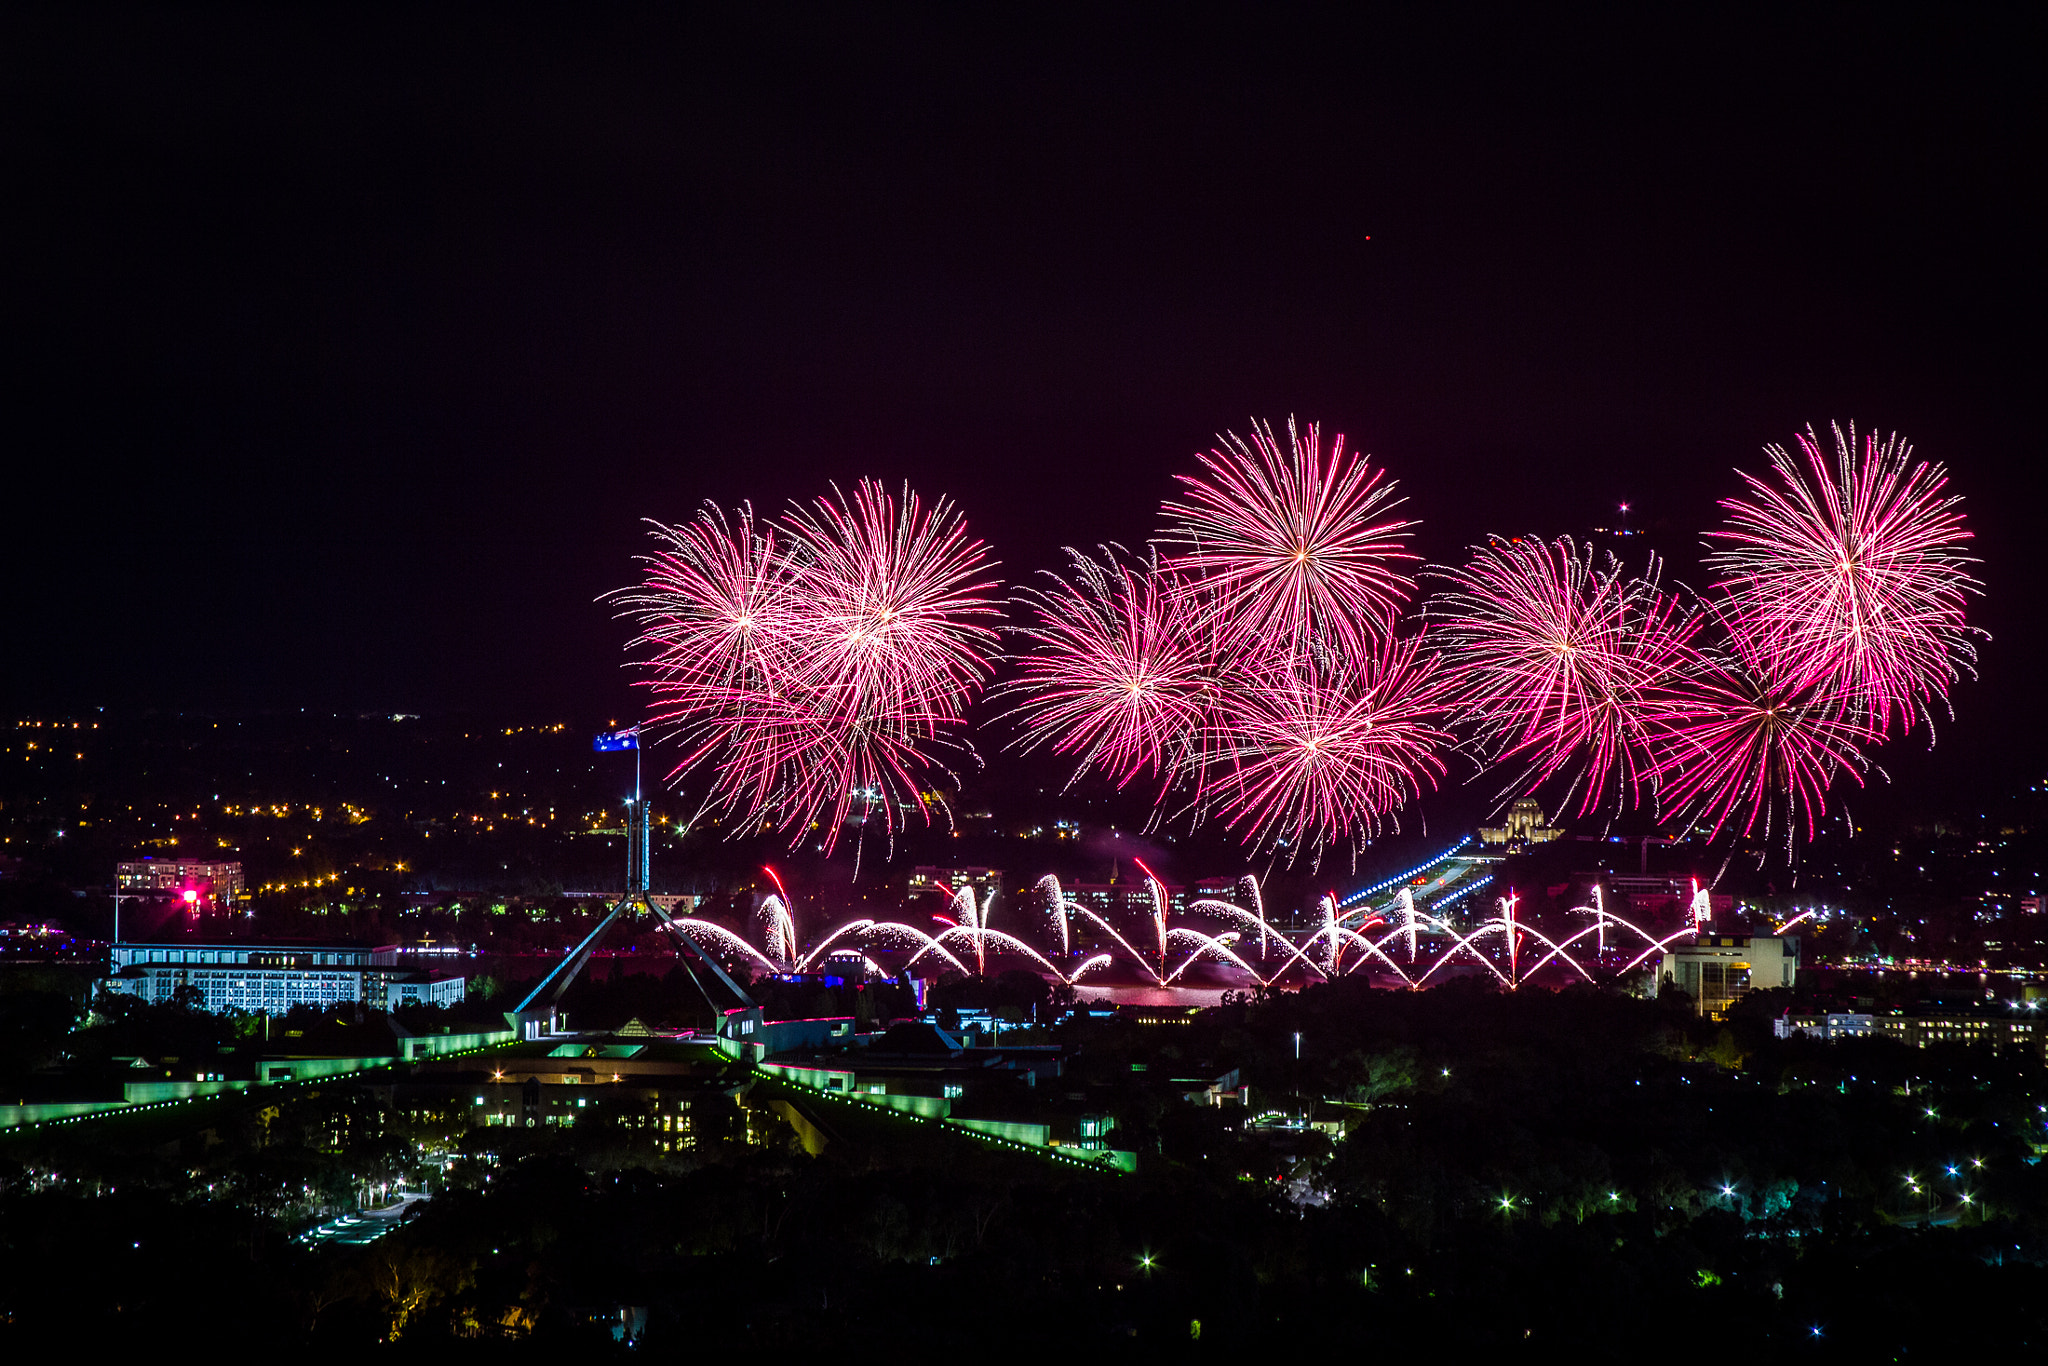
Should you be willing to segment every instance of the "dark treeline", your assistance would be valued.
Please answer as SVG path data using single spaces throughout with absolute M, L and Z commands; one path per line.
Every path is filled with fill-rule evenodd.
M 339 1351 L 384 1341 L 396 1351 L 605 1349 L 619 1306 L 645 1306 L 644 1351 L 815 1350 L 898 1341 L 927 1351 L 1096 1345 L 1154 1358 L 1298 1347 L 1719 1359 L 1733 1334 L 1764 1359 L 1940 1359 L 2041 1343 L 2048 1311 L 2048 1174 L 2035 1164 L 2048 1083 L 2039 1054 L 1772 1039 L 1768 993 L 1717 1025 L 1683 1008 L 1596 991 L 1498 993 L 1467 982 L 1413 994 L 1342 983 L 1205 1011 L 1184 1025 L 1080 1018 L 1048 1034 L 1074 1047 L 1061 1093 L 1116 1116 L 1115 1142 L 1140 1154 L 1134 1176 L 1077 1171 L 886 1118 L 840 1119 L 815 1157 L 775 1118 L 776 1086 L 763 1080 L 689 1152 L 661 1154 L 622 1115 L 559 1132 L 449 1130 L 453 1166 L 423 1169 L 431 1124 L 368 1112 L 359 1086 L 223 1101 L 179 1132 L 138 1117 L 0 1144 L 0 1285 L 17 1342 L 148 1337 L 171 1317 L 206 1312 L 210 1334 Z M 438 1188 L 418 1219 L 367 1247 L 300 1247 L 287 1235 L 362 1185 L 409 1174 Z M 687 982 L 635 977 L 588 1000 L 605 1015 L 652 1014 Z M 1252 1090 L 1249 1109 L 1190 1104 L 1181 1081 L 1235 1067 Z

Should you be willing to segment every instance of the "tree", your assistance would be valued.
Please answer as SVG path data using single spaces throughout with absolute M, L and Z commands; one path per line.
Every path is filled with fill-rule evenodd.
M 1370 1053 L 1352 1052 L 1344 1061 L 1342 1069 L 1349 1082 L 1346 1098 L 1357 1103 L 1372 1105 L 1389 1096 L 1411 1088 L 1415 1083 L 1419 1062 L 1414 1049 L 1403 1046 L 1386 1051 Z
M 360 1296 L 381 1307 L 388 1318 L 387 1341 L 398 1341 L 408 1324 L 421 1310 L 469 1287 L 474 1281 L 471 1265 L 435 1248 L 409 1246 L 388 1238 L 376 1244 L 357 1269 Z

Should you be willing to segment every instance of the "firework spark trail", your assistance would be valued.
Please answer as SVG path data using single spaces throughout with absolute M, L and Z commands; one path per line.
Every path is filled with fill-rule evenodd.
M 1265 959 L 1272 934 L 1264 913 L 1262 889 L 1258 879 L 1246 874 L 1238 882 L 1249 904 L 1249 912 L 1256 921 L 1259 935 L 1259 950 L 1261 961 Z
M 1977 562 L 1962 549 L 1970 535 L 1941 465 L 1912 460 L 1911 446 L 1900 437 L 1866 434 L 1859 453 L 1854 425 L 1833 427 L 1834 456 L 1828 459 L 1812 427 L 1795 439 L 1803 462 L 1781 445 L 1768 446 L 1775 482 L 1744 473 L 1748 496 L 1722 502 L 1729 515 L 1725 529 L 1708 534 L 1725 546 L 1707 558 L 1737 628 L 1769 648 L 1772 671 L 1798 683 L 1845 695 L 1854 718 L 1882 738 L 1896 721 L 1908 731 L 1976 659 L 1965 617 L 1966 599 L 1982 587 L 1964 567 Z
M 851 819 L 878 812 L 892 837 L 899 808 L 932 814 L 925 793 L 945 754 L 964 749 L 964 712 L 988 675 L 998 609 L 988 555 L 946 499 L 927 507 L 906 488 L 899 500 L 865 479 L 848 496 L 838 490 L 767 525 L 744 506 L 732 517 L 709 507 L 684 527 L 654 527 L 662 549 L 647 557 L 645 582 L 610 596 L 642 629 L 634 644 L 650 695 L 648 733 L 674 739 L 681 754 L 669 781 L 707 778 L 706 808 L 734 820 L 734 834 L 775 825 L 800 843 L 815 825 L 828 854 Z
M 838 490 L 786 515 L 781 523 L 793 542 L 806 601 L 794 624 L 799 650 L 798 685 L 832 703 L 831 718 L 842 725 L 875 716 L 900 725 L 896 718 L 952 717 L 988 675 L 987 658 L 998 638 L 989 622 L 1000 616 L 984 545 L 972 539 L 948 500 L 941 499 L 928 510 L 906 486 L 899 502 L 875 481 L 863 479 L 849 498 Z
M 1533 938 L 1553 951 L 1541 959 L 1524 973 L 1517 970 L 1516 975 L 1518 981 L 1531 976 L 1545 964 L 1555 958 L 1560 958 L 1589 982 L 1594 980 L 1590 972 L 1574 958 L 1564 952 L 1558 944 L 1525 922 L 1514 920 L 1511 916 L 1503 918 L 1506 932 Z M 1588 927 L 1567 938 L 1565 942 L 1569 943 L 1592 932 L 1592 927 Z
M 1147 889 L 1152 905 L 1152 918 L 1158 945 L 1160 962 L 1162 972 L 1167 952 L 1167 940 L 1168 899 L 1165 885 L 1141 859 L 1134 861 L 1147 878 Z
M 1190 902 L 1190 911 L 1239 920 L 1250 927 L 1250 931 L 1259 936 L 1259 956 L 1262 962 L 1266 956 L 1269 939 L 1275 936 L 1262 915 L 1228 902 L 1205 898 Z
M 1653 955 L 1666 952 L 1681 940 L 1695 932 L 1689 927 L 1664 939 L 1660 940 L 1639 929 L 1635 930 L 1648 941 L 1649 946 L 1618 971 L 1623 974 L 1632 971 Z
M 1476 947 L 1476 941 L 1492 933 L 1505 932 L 1499 921 L 1491 921 L 1481 926 L 1469 936 L 1460 936 L 1446 927 L 1444 931 L 1457 941 L 1457 948 L 1441 957 L 1426 970 L 1420 978 L 1414 979 L 1413 985 L 1418 988 L 1424 986 L 1437 971 L 1454 961 L 1459 950 L 1469 953 L 1472 958 L 1483 965 L 1504 985 L 1512 985 L 1512 980 Z
M 1249 439 L 1224 433 L 1217 449 L 1200 457 L 1203 474 L 1179 477 L 1183 494 L 1161 506 L 1171 523 L 1164 540 L 1182 548 L 1170 563 L 1200 579 L 1210 608 L 1236 639 L 1309 639 L 1332 650 L 1355 654 L 1369 648 L 1375 634 L 1409 601 L 1414 584 L 1401 566 L 1418 558 L 1403 547 L 1415 522 L 1390 519 L 1395 485 L 1356 454 L 1347 454 L 1340 434 L 1325 459 L 1316 423 L 1301 429 L 1290 417 L 1284 449 L 1268 424 L 1254 421 Z
M 1478 549 L 1464 567 L 1433 572 L 1451 585 L 1425 604 L 1434 639 L 1448 658 L 1453 697 L 1477 753 L 1487 762 L 1519 761 L 1525 768 L 1502 795 L 1522 795 L 1565 773 L 1583 816 L 1612 796 L 1625 804 L 1640 804 L 1650 763 L 1646 711 L 1659 688 L 1692 669 L 1692 640 L 1701 627 L 1701 614 L 1659 588 L 1657 562 L 1641 579 L 1627 579 L 1612 556 L 1597 564 L 1594 550 L 1562 537 L 1555 540 L 1497 541 Z
M 999 946 L 1027 956 L 1062 981 L 1069 980 L 1053 964 L 1025 942 L 1006 932 L 982 927 L 955 926 L 942 932 L 931 947 L 937 947 L 953 936 L 966 936 L 974 943 L 978 967 L 982 966 L 986 940 L 992 940 Z M 906 970 L 927 952 L 929 948 L 919 950 L 905 965 Z
M 1335 898 L 1326 895 L 1318 900 L 1317 908 L 1322 914 L 1322 925 L 1319 933 L 1326 937 L 1328 946 L 1324 962 L 1325 972 L 1333 977 L 1339 972 L 1341 966 L 1343 942 L 1336 914 Z
M 1437 670 L 1435 656 L 1421 653 L 1419 637 L 1382 643 L 1366 656 L 1334 658 L 1325 665 L 1305 659 L 1264 666 L 1255 686 L 1223 696 L 1214 747 L 1224 761 L 1210 787 L 1220 818 L 1251 844 L 1272 841 L 1292 850 L 1314 850 L 1343 841 L 1353 847 L 1378 833 L 1389 816 L 1446 773 L 1438 751 L 1452 739 L 1444 728 L 1447 681 Z
M 1276 981 L 1298 962 L 1306 969 L 1328 978 L 1329 974 L 1309 954 L 1309 949 L 1323 938 L 1325 931 L 1320 929 L 1300 945 L 1296 945 L 1287 939 L 1281 939 L 1289 948 L 1289 957 L 1265 980 Z
M 1569 946 L 1588 935 L 1595 934 L 1600 927 L 1588 926 L 1577 931 L 1559 943 L 1554 943 L 1533 931 L 1528 931 L 1551 946 L 1552 951 L 1530 967 L 1524 977 L 1532 977 L 1553 959 L 1560 959 L 1578 971 L 1589 982 L 1593 980 L 1591 974 L 1567 952 Z
M 1230 941 L 1237 937 L 1234 931 L 1221 936 L 1211 936 L 1183 927 L 1173 927 L 1169 932 L 1169 942 L 1175 936 L 1196 940 L 1196 946 L 1179 966 L 1165 975 L 1164 982 L 1171 984 L 1206 954 L 1213 953 L 1242 969 L 1265 986 L 1265 982 L 1253 967 L 1231 949 Z
M 837 941 L 850 935 L 864 935 L 873 928 L 876 922 L 869 919 L 859 919 L 838 927 L 829 934 L 807 955 L 796 964 L 796 971 L 807 971 L 826 954 Z
M 1507 944 L 1511 979 L 1519 976 L 1517 966 L 1519 942 L 1514 915 L 1518 900 L 1511 888 L 1509 897 L 1496 900 L 1502 913 L 1499 918 Z
M 1130 956 L 1132 961 L 1153 977 L 1155 982 L 1163 985 L 1159 973 L 1145 956 L 1141 953 L 1103 917 L 1084 905 L 1076 902 L 1068 902 L 1070 909 L 1086 917 L 1111 936 Z
M 1376 943 L 1363 934 L 1332 921 L 1326 925 L 1324 932 L 1331 935 L 1333 942 L 1347 939 L 1355 942 L 1367 957 L 1377 958 L 1397 975 L 1405 985 L 1412 980 L 1389 955 L 1384 952 L 1384 940 Z M 1347 971 L 1354 971 L 1366 961 L 1366 957 L 1362 957 Z
M 739 953 L 753 960 L 771 973 L 780 972 L 784 968 L 758 951 L 741 936 L 726 928 L 705 920 L 676 918 L 662 921 L 665 927 L 703 934 L 714 944 Z
M 1781 839 L 1787 848 L 1802 820 L 1810 840 L 1825 809 L 1827 790 L 1844 773 L 1859 783 L 1868 763 L 1863 750 L 1878 737 L 1849 711 L 1850 700 L 1818 679 L 1788 680 L 1777 671 L 1782 659 L 1743 622 L 1730 622 L 1725 650 L 1701 653 L 1702 667 L 1666 691 L 1652 725 L 1653 772 L 1664 808 L 1679 813 L 1682 828 L 1705 829 L 1710 842 L 1727 829 Z
M 876 938 L 883 938 L 889 935 L 901 934 L 924 946 L 919 952 L 927 948 L 934 950 L 943 958 L 965 975 L 969 971 L 964 962 L 938 943 L 936 939 L 921 929 L 898 922 L 876 922 L 870 928 L 869 933 Z
M 894 934 L 907 937 L 924 949 L 936 947 L 939 955 L 964 974 L 970 971 L 963 962 L 941 946 L 937 946 L 936 941 L 932 936 L 914 927 L 897 922 L 878 922 L 861 918 L 835 929 L 797 965 L 797 971 L 809 971 L 840 939 L 852 936 L 858 938 L 865 953 L 867 943 L 874 940 L 885 940 Z
M 1074 568 L 1072 580 L 1049 574 L 1053 586 L 1021 595 L 1034 620 L 1017 629 L 1031 646 L 1018 660 L 1018 677 L 1002 690 L 1019 698 L 1011 713 L 1023 729 L 1017 746 L 1026 752 L 1048 743 L 1054 753 L 1077 758 L 1073 781 L 1092 771 L 1110 778 L 1120 788 L 1144 773 L 1166 782 L 1189 764 L 1188 743 L 1202 735 L 1219 656 L 1207 646 L 1187 585 L 1160 568 L 1155 557 L 1133 565 L 1114 547 L 1104 547 L 1102 561 L 1069 549 Z
M 765 898 L 756 912 L 756 920 L 764 938 L 764 946 L 769 957 L 788 963 L 795 963 L 799 956 L 793 919 L 783 900 L 779 896 L 771 895 Z
M 979 904 L 972 886 L 958 888 L 949 902 L 949 909 L 956 913 L 956 928 L 974 936 L 976 975 L 986 975 L 986 941 L 984 933 L 987 929 L 988 913 L 994 894 L 991 889 Z
M 646 567 L 645 584 L 613 596 L 643 623 L 643 633 L 627 647 L 652 651 L 645 664 L 663 676 L 663 694 L 679 708 L 699 704 L 702 697 L 732 689 L 769 690 L 789 662 L 788 652 L 801 602 L 792 565 L 778 547 L 772 527 L 757 524 L 750 506 L 743 503 L 729 519 L 721 508 L 707 504 L 692 521 L 675 528 L 653 522 L 653 537 L 665 547 L 639 559 Z
M 1243 972 L 1262 987 L 1270 987 L 1297 967 L 1325 981 L 1377 967 L 1411 989 L 1423 989 L 1443 970 L 1467 958 L 1510 987 L 1534 978 L 1555 962 L 1589 982 L 1606 962 L 1608 929 L 1630 932 L 1646 946 L 1619 970 L 1626 974 L 1693 932 L 1690 927 L 1663 939 L 1604 908 L 1604 900 L 1572 910 L 1594 920 L 1557 940 L 1517 916 L 1513 897 L 1503 898 L 1501 914 L 1464 935 L 1443 918 L 1416 906 L 1411 920 L 1397 896 L 1394 908 L 1403 912 L 1395 922 L 1375 915 L 1354 929 L 1343 922 L 1334 893 L 1318 899 L 1323 924 L 1299 945 L 1273 931 L 1288 950 L 1278 967 L 1265 972 L 1242 952 L 1247 931 L 1235 929 L 1216 934 L 1183 925 L 1165 925 L 1162 953 L 1141 952 L 1101 915 L 1066 899 L 1058 896 L 1064 913 L 1084 916 L 1110 936 L 1129 961 L 1163 987 L 1179 986 L 1195 966 L 1207 960 Z M 875 945 L 910 948 L 906 970 L 932 957 L 963 973 L 986 972 L 990 950 L 1020 955 L 1057 980 L 1070 984 L 1116 963 L 1115 953 L 1094 953 L 1067 973 L 1022 938 L 989 928 L 988 905 L 965 888 L 948 902 L 960 917 L 936 937 L 908 924 L 857 919 L 836 928 L 794 966 L 809 971 L 843 944 L 857 945 L 873 971 Z M 1417 974 L 1410 971 L 1422 955 L 1412 951 L 1406 968 L 1389 949 L 1423 930 L 1442 937 L 1450 946 Z M 1206 899 L 1193 905 L 1200 912 L 1223 915 L 1257 928 L 1265 919 L 1230 903 Z M 728 933 L 716 941 L 775 967 Z M 1523 938 L 1542 951 L 1528 964 L 1519 958 Z M 1573 949 L 1595 940 L 1595 957 L 1584 961 Z M 948 949 L 965 943 L 971 951 L 964 958 Z M 1156 899 L 1154 913 L 1145 917 L 1159 925 Z
M 1465 952 L 1484 965 L 1505 983 L 1507 979 L 1476 947 L 1474 942 L 1497 926 L 1497 922 L 1488 922 L 1469 936 L 1462 936 L 1446 921 L 1428 912 L 1420 912 L 1420 917 L 1424 924 L 1450 938 L 1455 946 L 1440 958 L 1418 979 L 1409 979 L 1404 971 L 1401 975 L 1413 986 L 1419 988 L 1439 969 L 1454 960 L 1459 952 Z M 1407 933 L 1406 925 L 1395 925 L 1375 946 L 1380 947 Z
M 1065 957 L 1072 953 L 1068 906 L 1063 889 L 1056 875 L 1047 874 L 1036 885 L 1038 890 L 1044 897 L 1048 915 L 1059 936 L 1061 957 Z

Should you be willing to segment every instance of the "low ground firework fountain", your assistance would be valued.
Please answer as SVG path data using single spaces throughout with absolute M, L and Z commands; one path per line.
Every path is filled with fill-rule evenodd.
M 1554 934 L 1532 923 L 1512 889 L 1493 895 L 1494 915 L 1477 922 L 1452 919 L 1460 905 L 1493 886 L 1489 861 L 1471 854 L 1463 840 L 1417 868 L 1342 898 L 1332 891 L 1318 899 L 1313 930 L 1289 933 L 1270 921 L 1257 880 L 1245 877 L 1231 900 L 1208 896 L 1191 901 L 1178 924 L 1167 885 L 1144 866 L 1144 904 L 1135 924 L 1119 925 L 1111 915 L 1070 895 L 1057 876 L 1046 875 L 1032 889 L 1043 908 L 1039 922 L 996 927 L 998 893 L 965 886 L 952 893 L 934 931 L 898 920 L 855 919 L 830 928 L 801 953 L 797 924 L 778 881 L 752 917 L 762 948 L 705 921 L 681 921 L 713 947 L 777 974 L 814 972 L 833 955 L 858 953 L 875 973 L 986 975 L 1005 968 L 1031 971 L 1064 985 L 1132 980 L 1146 988 L 1214 987 L 1217 977 L 1262 990 L 1363 974 L 1388 987 L 1425 988 L 1464 972 L 1479 972 L 1510 989 L 1535 981 L 1599 981 L 1633 973 L 1708 925 L 1709 897 L 1695 882 L 1683 926 L 1661 935 L 1610 910 L 1602 888 L 1565 914 L 1585 923 Z

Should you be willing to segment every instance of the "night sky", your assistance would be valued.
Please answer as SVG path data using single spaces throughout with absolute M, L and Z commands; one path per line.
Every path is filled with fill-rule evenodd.
M 954 496 L 1015 580 L 1056 564 L 1061 544 L 1143 540 L 1175 473 L 1220 430 L 1295 412 L 1343 432 L 1400 479 L 1429 555 L 1448 557 L 1487 532 L 1583 532 L 1626 499 L 1688 578 L 1698 535 L 1764 443 L 1837 417 L 1902 432 L 1953 471 L 1985 558 L 1983 681 L 1962 686 L 1937 750 L 1894 744 L 1881 758 L 1899 786 L 1958 794 L 2037 779 L 2044 768 L 2041 530 L 2043 35 L 2038 18 L 1895 23 L 1853 6 L 1785 18 L 1608 19 L 1571 30 L 1479 13 L 1425 30 L 1279 10 L 749 7 L 291 15 L 52 11 L 0 20 L 0 295 L 5 310 L 4 535 L 0 540 L 0 699 L 43 714 L 103 707 L 487 711 L 600 723 L 632 706 L 618 666 L 627 631 L 595 597 L 629 579 L 644 517 L 683 518 L 705 497 L 771 506 L 868 473 Z

